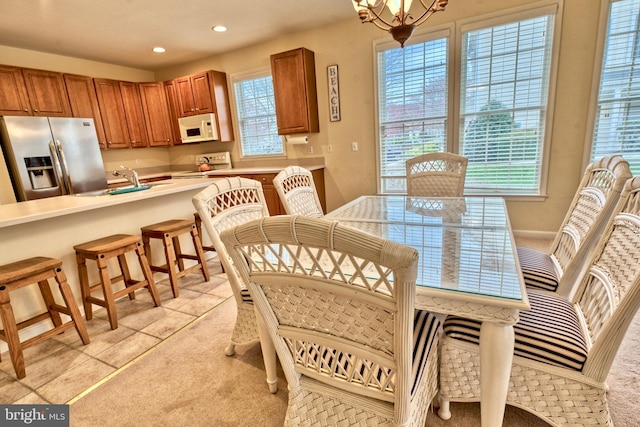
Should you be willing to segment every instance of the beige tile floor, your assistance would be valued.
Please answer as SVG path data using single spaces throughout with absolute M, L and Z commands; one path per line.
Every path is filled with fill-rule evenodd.
M 174 298 L 166 274 L 156 273 L 157 285 L 162 303 L 161 307 L 155 307 L 146 288 L 137 291 L 135 300 L 124 298 L 117 301 L 118 328 L 111 331 L 105 309 L 94 306 L 93 320 L 86 322 L 91 341 L 84 346 L 74 328 L 25 350 L 26 377 L 18 381 L 7 350 L 1 354 L 0 371 L 0 404 L 60 404 L 69 402 L 91 390 L 106 379 L 126 369 L 127 365 L 147 352 L 151 351 L 164 340 L 199 318 L 232 295 L 229 285 L 217 259 L 213 258 L 208 261 L 210 276 L 209 282 L 204 282 L 199 272 L 192 273 L 180 279 L 180 293 L 178 298 Z
M 84 346 L 74 329 L 25 350 L 26 377 L 18 381 L 7 351 L 1 354 L 0 371 L 0 404 L 59 404 L 72 402 L 109 378 L 125 370 L 128 364 L 155 348 L 164 340 L 199 318 L 232 295 L 230 287 L 217 259 L 213 257 L 208 263 L 211 276 L 208 282 L 203 281 L 200 273 L 192 273 L 181 279 L 179 298 L 173 298 L 167 275 L 156 273 L 157 283 L 162 303 L 162 307 L 155 307 L 152 303 L 149 293 L 144 289 L 138 291 L 133 301 L 125 297 L 117 302 L 118 320 L 119 327 L 115 330 L 110 329 L 104 308 L 94 309 L 93 319 L 87 325 L 91 342 Z M 536 240 L 520 239 L 517 243 L 545 250 L 549 242 Z

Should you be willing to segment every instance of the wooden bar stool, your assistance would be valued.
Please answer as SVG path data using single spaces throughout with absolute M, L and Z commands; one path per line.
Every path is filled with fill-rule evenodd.
M 83 343 L 88 345 L 89 339 L 85 323 L 70 288 L 60 260 L 46 257 L 35 257 L 0 266 L 0 316 L 4 330 L 0 332 L 0 339 L 7 342 L 12 363 L 19 379 L 26 377 L 23 350 L 28 347 L 34 345 L 74 327 L 78 333 Z M 40 292 L 48 311 L 16 324 L 10 298 L 10 292 L 35 283 L 39 286 Z M 50 318 L 54 328 L 21 342 L 17 331 L 44 320 Z M 62 306 L 55 302 L 48 279 L 54 277 L 66 306 Z M 59 313 L 65 314 L 71 317 L 70 321 L 63 323 Z
M 92 320 L 92 303 L 106 308 L 112 331 L 118 327 L 115 300 L 127 294 L 131 300 L 135 299 L 135 291 L 146 286 L 151 294 L 155 306 L 160 306 L 161 302 L 159 296 L 140 236 L 136 235 L 117 234 L 74 246 L 82 292 L 86 320 Z M 126 254 L 132 251 L 136 252 L 145 280 L 135 280 L 131 277 L 126 258 Z M 90 286 L 86 260 L 96 261 L 100 277 L 100 282 Z M 117 257 L 121 274 L 112 278 L 109 273 L 107 266 L 108 260 Z M 113 283 L 124 281 L 125 288 L 117 291 L 113 291 Z M 104 300 L 96 297 L 91 294 L 98 289 L 102 290 Z
M 194 219 L 197 230 L 200 236 L 203 236 L 202 231 L 202 220 L 198 212 L 194 212 Z M 203 243 L 202 247 L 204 252 L 217 252 L 214 246 L 205 246 Z M 225 272 L 224 267 L 221 263 L 222 272 L 224 273 Z M 202 237 L 201 240 L 202 242 Z
M 186 220 L 174 219 L 146 226 L 141 228 L 142 236 L 145 251 L 149 254 L 149 258 L 151 259 L 150 239 L 154 238 L 162 240 L 165 254 L 166 264 L 159 266 L 150 265 L 151 270 L 168 274 L 174 297 L 178 297 L 179 293 L 178 280 L 181 277 L 196 269 L 200 269 L 205 281 L 209 281 L 209 274 L 205 259 L 202 245 L 197 228 L 194 221 Z M 179 236 L 190 233 L 196 255 L 187 254 L 183 253 L 180 246 Z M 188 259 L 197 261 L 197 263 L 185 269 L 184 259 Z
M 194 212 L 194 219 L 196 227 L 197 230 L 199 235 L 202 236 L 202 220 L 198 212 Z M 216 250 L 214 246 L 205 246 L 203 243 L 202 247 L 204 252 L 215 252 Z

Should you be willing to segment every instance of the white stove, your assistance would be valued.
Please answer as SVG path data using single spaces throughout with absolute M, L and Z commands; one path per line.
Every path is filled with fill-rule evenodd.
M 208 164 L 212 170 L 218 170 L 229 169 L 232 167 L 230 153 L 228 152 L 217 152 L 219 153 L 198 154 L 195 159 L 195 163 L 198 167 L 203 164 Z M 210 171 L 198 171 L 179 172 L 172 174 L 172 178 L 207 178 Z

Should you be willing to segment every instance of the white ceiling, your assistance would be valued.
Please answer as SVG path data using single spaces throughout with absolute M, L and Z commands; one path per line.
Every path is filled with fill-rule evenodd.
M 133 67 L 151 71 L 204 58 L 290 33 L 350 18 L 357 20 L 357 16 L 349 0 L 1 0 L 0 5 L 0 45 L 39 51 Z M 228 27 L 227 33 L 217 33 L 210 30 L 213 25 L 224 25 Z M 161 46 L 167 50 L 164 54 L 153 54 L 152 47 Z

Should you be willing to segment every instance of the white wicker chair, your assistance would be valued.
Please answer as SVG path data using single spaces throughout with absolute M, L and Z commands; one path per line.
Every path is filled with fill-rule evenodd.
M 225 229 L 269 215 L 261 184 L 259 181 L 236 177 L 214 180 L 212 184 L 194 196 L 192 201 L 211 240 L 230 283 L 237 306 L 237 317 L 233 333 L 225 352 L 229 357 L 235 353 L 235 346 L 259 340 L 259 335 L 253 301 L 244 283 L 237 273 L 225 248 L 220 239 L 220 233 Z
M 414 249 L 384 240 L 326 219 L 282 215 L 258 220 L 222 232 L 222 240 L 249 287 L 275 346 L 289 386 L 289 403 L 284 424 L 288 426 L 359 425 L 383 425 L 424 426 L 428 409 L 437 391 L 437 353 L 439 323 L 434 316 L 424 311 L 414 311 L 415 286 L 418 254 Z
M 436 152 L 417 156 L 406 161 L 406 170 L 407 192 L 408 196 L 437 197 L 458 197 L 463 195 L 468 161 L 466 157 L 452 153 L 442 152 Z
M 585 172 L 562 224 L 548 252 L 544 252 L 524 247 L 518 247 L 518 256 L 525 283 L 529 289 L 548 290 L 567 296 L 585 271 L 585 259 L 593 248 L 616 203 L 625 183 L 631 176 L 628 163 L 618 155 L 603 158 L 589 165 Z
M 308 170 L 298 166 L 288 166 L 277 174 L 273 181 L 274 186 L 278 194 L 285 211 L 289 215 L 302 215 L 316 217 L 321 217 L 324 215 L 321 203 L 319 199 L 313 178 L 312 173 Z
M 607 400 L 607 386 L 605 381 L 621 342 L 640 305 L 640 177 L 628 180 L 603 234 L 590 257 L 587 271 L 570 299 L 548 291 L 528 291 L 532 310 L 520 313 L 520 319 L 514 327 L 515 347 L 507 403 L 529 411 L 555 426 L 612 425 Z M 479 349 L 477 345 L 480 325 L 475 322 L 457 317 L 448 317 L 444 324 L 445 335 L 442 346 L 440 375 L 441 413 L 443 418 L 448 419 L 448 401 L 479 401 Z

